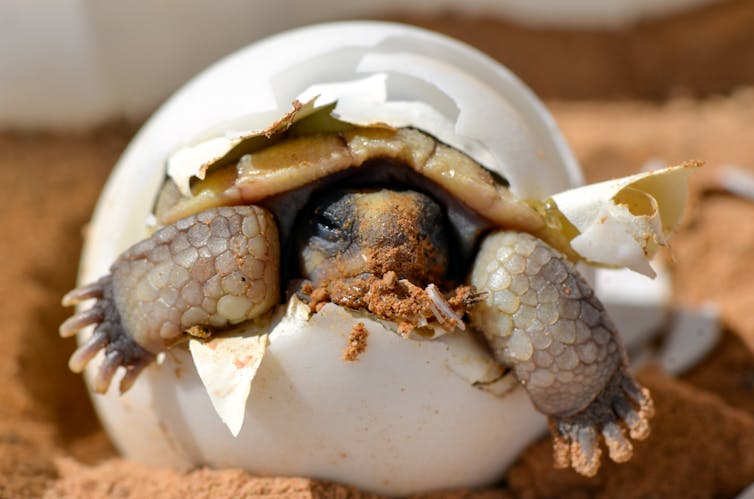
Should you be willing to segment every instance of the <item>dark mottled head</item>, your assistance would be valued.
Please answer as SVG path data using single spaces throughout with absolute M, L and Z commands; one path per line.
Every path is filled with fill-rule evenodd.
M 442 280 L 447 270 L 449 248 L 443 211 L 429 196 L 412 191 L 383 190 L 340 190 L 324 195 L 313 203 L 312 211 L 297 237 L 298 242 L 300 266 L 303 276 L 317 284 L 334 279 L 368 275 L 380 277 L 389 271 L 394 271 L 398 277 L 408 279 L 419 286 Z

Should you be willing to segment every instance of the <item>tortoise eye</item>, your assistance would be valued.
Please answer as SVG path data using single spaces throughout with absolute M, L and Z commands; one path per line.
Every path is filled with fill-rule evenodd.
M 319 213 L 314 216 L 314 221 L 317 225 L 323 229 L 330 231 L 336 230 L 340 228 L 338 221 L 334 218 L 325 213 Z
M 338 221 L 328 217 L 324 214 L 316 214 L 312 221 L 315 228 L 315 236 L 324 239 L 328 241 L 335 242 L 342 238 L 342 229 Z

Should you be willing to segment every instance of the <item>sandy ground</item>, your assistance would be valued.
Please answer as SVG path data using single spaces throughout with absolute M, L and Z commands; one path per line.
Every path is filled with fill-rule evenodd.
M 658 408 L 651 439 L 637 445 L 635 457 L 625 465 L 607 464 L 596 478 L 585 479 L 570 471 L 553 471 L 549 437 L 531 446 L 508 473 L 505 482 L 491 490 L 458 492 L 454 497 L 732 497 L 754 479 L 754 317 L 749 313 L 754 303 L 754 203 L 714 190 L 714 177 L 723 165 L 734 164 L 754 172 L 754 89 L 743 88 L 727 97 L 707 97 L 699 101 L 677 96 L 665 102 L 631 100 L 547 101 L 591 181 L 637 171 L 647 160 L 658 159 L 670 165 L 688 159 L 703 159 L 708 165 L 692 179 L 692 198 L 685 224 L 672 243 L 672 267 L 677 305 L 694 305 L 710 301 L 719 305 L 725 330 L 722 342 L 703 363 L 678 381 L 654 369 L 645 369 L 639 377 L 652 391 Z M 0 341 L 0 376 L 6 382 L 0 394 L 0 498 L 51 497 L 360 497 L 358 490 L 306 479 L 259 478 L 237 470 L 197 470 L 187 474 L 147 468 L 119 459 L 97 421 L 80 377 L 67 372 L 66 362 L 74 343 L 57 338 L 57 327 L 68 314 L 59 304 L 60 298 L 74 283 L 83 230 L 104 180 L 136 128 L 122 123 L 78 134 L 0 132 L 0 211 L 5 236 L 0 239 L 0 308 L 4 320 Z M 734 2 L 727 28 L 741 44 L 754 50 L 753 35 L 743 35 L 739 24 L 751 13 L 752 2 Z M 668 84 L 655 94 L 638 85 L 624 93 L 650 98 L 675 93 Z M 607 97 L 600 80 L 591 83 L 594 96 Z M 468 36 L 479 38 L 492 29 L 481 29 Z M 556 89 L 545 94 L 572 96 Z M 707 91 L 700 82 L 692 91 Z
M 490 17 L 466 17 L 451 9 L 445 15 L 429 19 L 419 16 L 396 15 L 391 18 L 437 30 L 467 42 L 502 62 L 531 86 L 543 98 L 613 99 L 639 96 L 646 99 L 664 99 L 680 94 L 700 96 L 728 93 L 745 82 L 754 82 L 754 18 L 754 0 L 721 0 L 679 15 L 636 23 L 631 26 L 615 30 L 591 28 L 583 30 L 522 27 Z

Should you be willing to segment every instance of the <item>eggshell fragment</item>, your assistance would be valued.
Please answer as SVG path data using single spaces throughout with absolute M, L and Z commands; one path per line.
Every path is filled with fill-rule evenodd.
M 674 311 L 668 334 L 659 352 L 656 360 L 665 371 L 674 374 L 682 374 L 700 361 L 717 345 L 722 335 L 719 313 L 717 306 L 711 303 L 707 303 L 697 308 L 680 308 Z
M 238 435 L 243 423 L 247 399 L 249 395 L 251 383 L 262 361 L 266 348 L 268 339 L 266 333 L 261 335 L 221 337 L 212 339 L 206 342 L 194 339 L 190 340 L 189 347 L 197 372 L 205 387 L 215 409 L 234 437 Z
M 192 145 L 183 147 L 169 157 L 167 161 L 167 175 L 173 179 L 182 195 L 191 196 L 190 181 L 192 177 L 204 179 L 209 168 L 218 162 L 231 157 L 236 160 L 243 156 L 248 150 L 253 150 L 265 144 L 265 140 L 288 129 L 295 122 L 311 114 L 316 110 L 312 102 L 302 104 L 297 100 L 292 103 L 292 109 L 287 113 L 265 128 L 257 130 L 239 130 L 232 128 L 225 130 L 223 134 L 202 140 Z M 243 152 L 238 150 L 239 146 L 244 146 Z
M 729 165 L 722 168 L 718 174 L 717 179 L 720 188 L 742 198 L 754 201 L 754 176 L 751 172 L 739 167 Z
M 687 163 L 682 165 L 585 186 L 557 194 L 552 197 L 559 210 L 580 233 L 570 241 L 572 248 L 588 261 L 609 266 L 625 267 L 651 277 L 655 274 L 648 262 L 659 245 L 665 245 L 670 234 L 680 221 L 685 207 L 688 192 L 686 178 L 700 163 Z
M 671 311 L 672 286 L 671 277 L 664 264 L 658 258 L 649 263 L 657 275 L 653 278 L 627 269 L 599 269 L 595 277 L 594 288 L 612 320 L 617 325 L 626 347 L 630 353 L 639 349 L 665 326 Z

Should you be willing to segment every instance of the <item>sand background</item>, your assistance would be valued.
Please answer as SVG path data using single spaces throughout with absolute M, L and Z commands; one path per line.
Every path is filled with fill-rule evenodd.
M 680 379 L 671 379 L 653 367 L 641 371 L 640 378 L 652 391 L 658 408 L 651 439 L 637 445 L 633 461 L 622 465 L 608 463 L 597 477 L 587 480 L 570 471 L 553 471 L 549 437 L 531 446 L 496 489 L 456 492 L 455 497 L 732 497 L 754 480 L 754 219 L 754 204 L 715 189 L 715 179 L 722 166 L 733 164 L 754 172 L 754 86 L 754 46 L 754 1 L 729 2 L 689 14 L 614 32 L 577 32 L 525 29 L 500 21 L 460 18 L 450 15 L 428 20 L 399 17 L 465 39 L 506 63 L 545 98 L 591 182 L 637 171 L 646 161 L 657 159 L 671 165 L 689 159 L 706 160 L 707 166 L 692 179 L 692 198 L 684 225 L 672 243 L 671 267 L 678 306 L 694 306 L 711 301 L 720 308 L 724 329 L 723 340 L 702 364 Z M 146 468 L 119 458 L 99 425 L 80 377 L 67 372 L 66 362 L 75 345 L 57 337 L 57 326 L 70 314 L 59 305 L 60 297 L 74 285 L 83 229 L 110 169 L 139 126 L 117 121 L 92 130 L 66 134 L 36 131 L 0 131 L 0 216 L 3 232 L 0 242 L 0 318 L 0 378 L 5 382 L 0 394 L 0 498 L 51 497 L 359 497 L 362 493 L 346 487 L 300 478 L 259 478 L 238 470 L 197 470 L 186 474 Z

